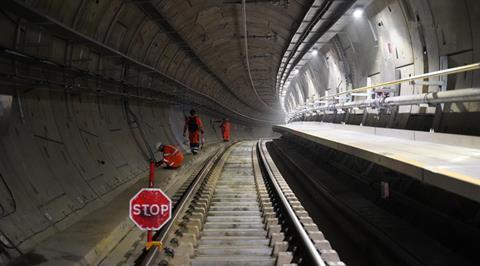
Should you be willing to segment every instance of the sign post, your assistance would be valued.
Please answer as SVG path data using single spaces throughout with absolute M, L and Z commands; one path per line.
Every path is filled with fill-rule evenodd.
M 154 230 L 158 230 L 166 224 L 171 219 L 172 213 L 171 199 L 159 188 L 143 188 L 130 200 L 129 213 L 130 219 L 142 230 L 148 230 L 147 241 L 147 250 L 153 245 L 161 246 L 161 243 L 153 242 L 152 231 Z
M 148 187 L 151 188 L 155 187 L 154 186 L 155 172 L 155 163 L 153 159 L 149 161 L 149 183 Z M 152 230 L 148 230 L 147 235 L 147 249 L 149 249 L 149 243 L 152 243 L 153 241 L 153 234 Z

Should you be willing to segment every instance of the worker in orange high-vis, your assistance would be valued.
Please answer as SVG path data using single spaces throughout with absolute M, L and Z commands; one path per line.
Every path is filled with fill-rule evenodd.
M 200 118 L 196 115 L 196 111 L 192 109 L 190 112 L 190 116 L 186 119 L 184 128 L 183 133 L 184 138 L 188 129 L 190 146 L 192 154 L 197 154 L 197 153 L 200 148 L 200 141 L 203 140 L 204 128 L 203 124 Z
M 157 143 L 156 145 L 156 149 L 161 152 L 162 152 L 163 156 L 163 157 L 162 161 L 157 162 L 156 165 L 157 167 L 165 163 L 167 167 L 173 168 L 174 169 L 179 168 L 182 164 L 184 159 L 184 155 L 183 154 L 176 146 L 172 145 L 164 145 L 161 143 Z
M 220 127 L 222 131 L 223 140 L 226 142 L 230 141 L 230 133 L 231 125 L 228 118 L 224 118 L 220 126 Z

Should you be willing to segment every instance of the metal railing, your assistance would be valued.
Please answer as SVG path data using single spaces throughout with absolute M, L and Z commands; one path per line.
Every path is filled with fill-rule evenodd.
M 371 89 L 388 86 L 395 85 L 416 80 L 434 77 L 459 73 L 480 69 L 480 63 L 476 63 L 474 64 L 466 65 L 443 70 L 426 73 L 405 78 L 386 82 L 378 83 L 373 85 L 367 86 L 362 87 L 348 91 L 336 93 L 337 94 L 320 97 L 319 100 L 337 97 L 338 96 L 351 93 L 365 92 Z
M 304 114 L 305 113 L 315 111 L 322 111 L 328 109 L 338 109 L 360 107 L 368 107 L 377 105 L 401 105 L 416 104 L 415 102 L 411 103 L 402 99 L 403 101 L 387 100 L 391 98 L 406 97 L 411 96 L 415 98 L 428 98 L 436 93 L 414 94 L 406 96 L 390 97 L 383 98 L 381 101 L 370 102 L 366 101 L 353 101 L 341 103 L 329 103 L 330 100 L 336 101 L 335 97 L 356 93 L 366 92 L 369 90 L 377 88 L 395 85 L 407 82 L 411 82 L 439 76 L 449 75 L 471 71 L 480 69 L 480 63 L 466 65 L 427 73 L 396 80 L 379 83 L 350 90 L 320 97 L 315 101 L 326 101 L 327 105 L 310 107 L 306 105 L 298 107 L 302 110 L 295 111 L 291 116 L 292 117 Z M 444 102 L 464 100 L 467 101 L 479 101 L 478 97 L 473 98 L 463 97 L 458 97 L 460 93 L 455 93 L 456 99 L 449 99 L 449 97 L 443 97 L 434 103 Z M 464 90 L 456 90 L 470 95 L 474 89 L 466 89 Z M 446 92 L 437 92 L 440 93 L 448 93 Z

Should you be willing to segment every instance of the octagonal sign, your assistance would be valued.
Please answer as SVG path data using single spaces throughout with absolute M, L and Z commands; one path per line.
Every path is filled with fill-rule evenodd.
M 161 189 L 155 188 L 143 188 L 130 200 L 129 213 L 130 218 L 141 230 L 158 230 L 171 219 L 171 201 L 168 196 L 165 195 Z

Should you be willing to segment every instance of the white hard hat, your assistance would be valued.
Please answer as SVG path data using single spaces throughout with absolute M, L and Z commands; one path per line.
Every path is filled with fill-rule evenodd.
M 157 142 L 155 145 L 156 150 L 159 150 L 160 148 L 163 144 L 161 142 Z

